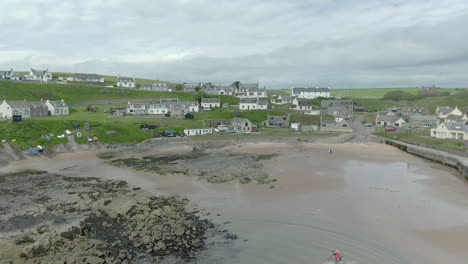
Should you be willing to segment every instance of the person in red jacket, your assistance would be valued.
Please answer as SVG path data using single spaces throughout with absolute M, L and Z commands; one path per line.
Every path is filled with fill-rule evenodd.
M 335 264 L 339 264 L 341 260 L 341 252 L 340 254 L 339 250 L 334 250 L 333 252 L 333 256 L 334 262 Z

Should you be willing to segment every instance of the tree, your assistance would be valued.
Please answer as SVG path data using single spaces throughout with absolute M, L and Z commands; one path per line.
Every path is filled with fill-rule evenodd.
M 201 88 L 199 84 L 198 86 L 195 87 L 195 91 L 198 92 L 200 92 Z
M 238 90 L 240 87 L 241 82 L 240 81 L 236 81 L 234 82 L 233 82 L 232 86 L 236 87 Z
M 183 91 L 183 85 L 181 84 L 176 84 L 176 88 L 175 86 L 176 91 Z
M 408 92 L 407 92 L 400 90 L 396 90 L 398 91 L 392 91 L 385 94 L 383 98 L 386 100 L 402 101 L 405 100 L 411 100 L 415 99 L 416 96 Z

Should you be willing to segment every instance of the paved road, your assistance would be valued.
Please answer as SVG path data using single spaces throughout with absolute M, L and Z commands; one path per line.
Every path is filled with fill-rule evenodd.
M 358 143 L 365 143 L 370 141 L 370 138 L 374 129 L 373 127 L 365 127 L 362 123 L 364 116 L 365 115 L 359 115 L 355 114 L 353 118 L 353 124 L 352 122 L 353 128 L 353 138 L 347 142 Z

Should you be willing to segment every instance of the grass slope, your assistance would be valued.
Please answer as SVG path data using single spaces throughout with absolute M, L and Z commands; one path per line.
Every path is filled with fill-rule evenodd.
M 197 94 L 181 92 L 164 92 L 144 91 L 124 89 L 73 85 L 50 84 L 36 83 L 29 83 L 5 81 L 0 81 L 0 99 L 15 100 L 40 100 L 41 98 L 45 99 L 58 100 L 63 99 L 69 103 L 79 102 L 89 100 L 98 99 L 121 98 L 158 98 L 163 97 L 168 98 L 172 98 L 176 97 L 183 101 L 193 101 L 197 100 Z M 222 103 L 227 102 L 231 104 L 238 104 L 239 100 L 237 98 L 230 96 L 220 96 Z M 205 96 L 208 97 L 215 97 L 213 96 Z

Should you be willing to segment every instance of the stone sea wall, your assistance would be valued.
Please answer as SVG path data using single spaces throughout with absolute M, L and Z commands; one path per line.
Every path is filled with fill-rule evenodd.
M 398 148 L 404 151 L 439 163 L 455 168 L 468 180 L 468 160 L 467 158 L 445 152 L 427 148 L 413 145 L 396 140 L 389 139 L 385 138 L 377 138 L 378 142 L 393 146 Z

